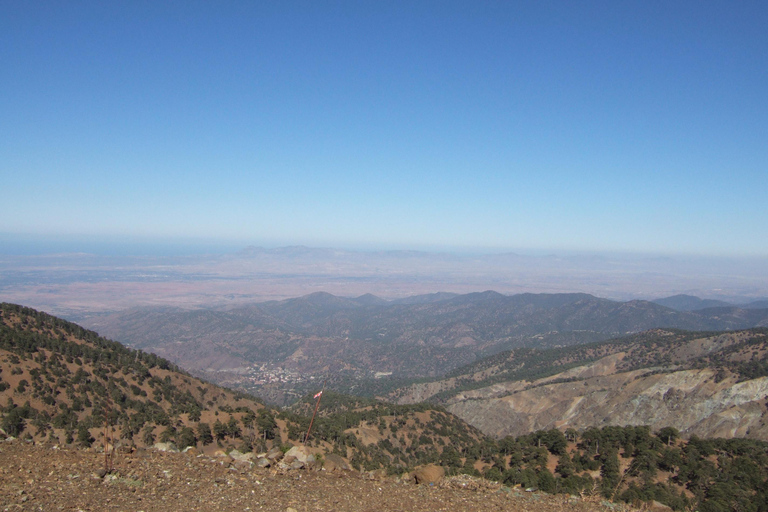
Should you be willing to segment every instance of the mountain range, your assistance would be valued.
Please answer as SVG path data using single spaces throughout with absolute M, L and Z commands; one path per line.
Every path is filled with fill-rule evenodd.
M 768 300 L 756 300 L 741 304 L 736 304 L 720 300 L 708 299 L 702 299 L 698 297 L 685 294 L 680 294 L 655 300 L 654 303 L 680 311 L 694 311 L 712 308 L 725 308 L 738 307 L 744 309 L 763 309 L 768 308 Z
M 77 325 L 29 308 L 3 303 L 0 307 L 0 404 L 0 438 L 19 438 L 58 445 L 87 447 L 112 445 L 129 451 L 171 442 L 179 449 L 190 446 L 209 454 L 219 451 L 259 452 L 300 443 L 309 429 L 313 401 L 311 394 L 288 411 L 266 406 L 252 397 L 213 385 L 185 373 L 168 361 L 152 354 L 130 349 Z M 314 421 L 312 442 L 303 443 L 318 453 L 338 453 L 357 469 L 381 469 L 384 464 L 403 469 L 438 460 L 446 446 L 469 453 L 477 451 L 486 436 L 441 408 L 427 404 L 397 405 L 342 395 L 329 390 L 324 393 L 323 413 Z
M 90 317 L 83 322 L 86 326 L 130 346 L 161 355 L 189 371 L 204 372 L 214 379 L 223 379 L 271 364 L 306 376 L 311 375 L 335 378 L 345 375 L 359 379 L 390 373 L 393 378 L 434 378 L 461 366 L 506 350 L 524 347 L 550 348 L 600 341 L 655 328 L 671 328 L 698 331 L 736 330 L 768 325 L 768 308 L 747 309 L 733 306 L 680 311 L 649 301 L 615 301 L 586 294 L 521 294 L 508 296 L 489 291 L 462 295 L 434 294 L 389 301 L 370 295 L 347 298 L 320 292 L 293 299 L 260 303 L 224 310 L 203 309 L 137 308 L 117 313 Z

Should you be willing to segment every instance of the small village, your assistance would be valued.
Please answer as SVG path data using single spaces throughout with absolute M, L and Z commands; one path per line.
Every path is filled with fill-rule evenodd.
M 274 383 L 289 384 L 294 384 L 304 382 L 308 380 L 314 380 L 315 376 L 303 376 L 297 372 L 278 366 L 268 363 L 256 363 L 247 369 L 243 377 L 247 384 L 256 385 L 262 385 Z

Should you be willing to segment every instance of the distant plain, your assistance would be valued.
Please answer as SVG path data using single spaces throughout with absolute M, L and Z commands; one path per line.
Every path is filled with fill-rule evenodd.
M 268 249 L 252 247 L 232 251 L 165 255 L 147 254 L 129 256 L 79 253 L 23 254 L 0 254 L 0 300 L 27 305 L 76 321 L 95 313 L 118 311 L 140 306 L 171 306 L 191 309 L 232 307 L 244 304 L 296 297 L 319 291 L 353 298 L 368 293 L 387 299 L 437 292 L 465 293 L 490 290 L 505 294 L 582 292 L 616 300 L 653 299 L 682 294 L 743 304 L 768 297 L 768 276 L 764 259 L 642 255 L 634 254 L 549 254 L 404 251 L 372 251 L 316 248 L 294 246 Z

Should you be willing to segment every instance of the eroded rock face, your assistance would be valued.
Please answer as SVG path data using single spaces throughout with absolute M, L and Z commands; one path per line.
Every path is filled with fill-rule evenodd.
M 768 396 L 768 376 L 738 383 L 734 377 L 716 383 L 715 372 L 709 369 L 655 373 L 645 370 L 611 374 L 602 371 L 592 372 L 594 376 L 567 382 L 547 383 L 559 378 L 555 376 L 521 386 L 519 382 L 502 396 L 498 386 L 473 391 L 470 396 L 460 395 L 450 401 L 448 410 L 488 434 L 498 437 L 522 434 L 540 429 L 601 427 L 607 425 L 649 425 L 655 430 L 668 426 L 675 427 L 685 435 L 695 434 L 701 437 L 747 437 L 768 440 L 766 400 Z M 581 375 L 590 375 L 589 368 L 584 368 Z M 571 369 L 569 377 L 576 373 Z

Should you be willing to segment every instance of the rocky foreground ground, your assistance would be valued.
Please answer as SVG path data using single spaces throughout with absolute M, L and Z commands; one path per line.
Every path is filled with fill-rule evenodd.
M 375 477 L 355 472 L 330 472 L 322 470 L 283 470 L 266 469 L 233 463 L 231 459 L 188 453 L 166 453 L 150 450 L 117 455 L 112 472 L 104 475 L 104 456 L 94 451 L 58 448 L 15 440 L 0 443 L 0 510 L 5 511 L 176 511 L 264 511 L 287 512 L 332 511 L 342 512 L 435 511 L 514 511 L 518 512 L 619 510 L 625 507 L 592 498 L 583 498 L 523 491 L 468 477 L 449 477 L 434 485 L 419 485 L 392 477 Z

